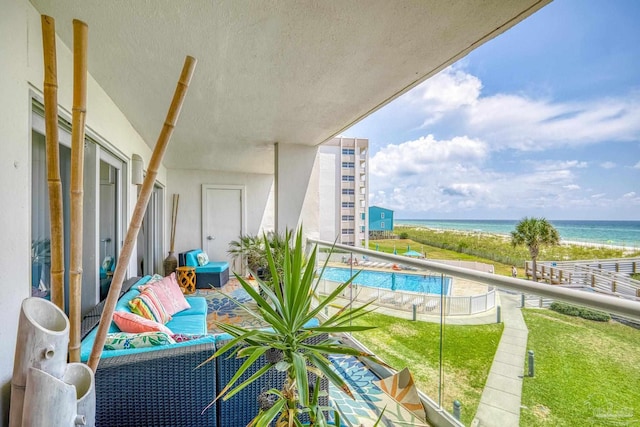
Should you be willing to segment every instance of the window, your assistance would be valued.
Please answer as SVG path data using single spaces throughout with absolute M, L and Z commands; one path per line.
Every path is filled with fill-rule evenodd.
M 342 234 L 351 235 L 355 234 L 354 233 L 354 229 L 352 228 L 347 228 L 342 230 Z
M 123 160 L 108 151 L 88 134 L 85 140 L 85 159 L 83 188 L 85 199 L 83 210 L 84 224 L 83 243 L 82 311 L 86 311 L 107 294 L 111 282 L 110 272 L 117 257 L 124 234 L 123 219 L 126 215 L 126 166 Z M 34 100 L 32 104 L 31 200 L 32 204 L 31 212 L 32 256 L 32 296 L 50 298 L 51 285 L 50 230 L 46 168 L 45 128 L 42 105 Z M 59 122 L 59 149 L 60 175 L 62 188 L 63 206 L 70 206 L 71 164 L 71 135 L 66 121 L 62 118 Z M 63 215 L 64 242 L 70 241 L 71 220 L 69 211 L 65 208 Z M 65 273 L 69 272 L 69 249 L 65 246 L 64 251 Z M 65 274 L 65 293 L 68 293 L 69 274 Z M 157 266 L 162 267 L 162 257 Z M 86 203 L 87 198 L 94 203 Z
M 355 167 L 354 162 L 342 162 L 342 167 L 345 168 L 353 168 Z
M 380 223 L 380 228 L 383 229 L 385 228 L 385 223 L 386 222 L 382 221 Z
M 342 202 L 342 207 L 345 208 L 354 208 L 355 206 L 354 202 Z
M 345 195 L 354 195 L 356 190 L 347 188 L 348 189 L 342 189 L 342 194 Z
M 352 175 L 342 175 L 342 181 L 347 182 L 353 182 L 355 181 L 355 177 Z
M 385 218 L 385 213 L 383 212 L 380 213 L 380 218 L 383 219 Z
M 342 221 L 354 221 L 354 215 L 342 215 Z
M 355 154 L 355 150 L 354 149 L 344 148 L 342 150 L 342 154 L 345 155 L 353 155 Z

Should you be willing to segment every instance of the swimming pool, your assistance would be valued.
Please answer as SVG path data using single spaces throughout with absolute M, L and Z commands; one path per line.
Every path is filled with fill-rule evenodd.
M 445 295 L 448 295 L 451 287 L 451 278 L 438 276 L 405 274 L 366 270 L 362 270 L 359 275 L 355 278 L 353 283 L 363 286 L 370 287 L 403 291 L 421 292 L 440 295 L 442 287 Z M 351 273 L 350 269 L 331 267 L 326 267 L 322 279 L 338 282 L 345 282 L 351 277 Z M 354 269 L 353 271 L 354 275 L 358 271 Z

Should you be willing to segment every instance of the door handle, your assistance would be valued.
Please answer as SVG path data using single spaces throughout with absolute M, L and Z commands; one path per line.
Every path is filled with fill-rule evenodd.
M 208 237 L 207 235 L 207 240 L 208 240 L 210 241 L 215 239 L 216 238 L 210 235 Z

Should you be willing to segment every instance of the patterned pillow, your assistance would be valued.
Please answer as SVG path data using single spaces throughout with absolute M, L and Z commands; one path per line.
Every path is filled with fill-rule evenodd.
M 204 252 L 201 252 L 197 254 L 198 265 L 201 266 L 202 266 L 206 265 L 209 261 L 208 255 Z
M 147 281 L 146 285 L 148 285 L 161 280 L 164 278 L 162 275 L 158 274 L 153 274 L 149 280 Z
M 114 322 L 122 332 L 132 333 L 136 333 L 158 331 L 172 335 L 173 333 L 170 329 L 163 324 L 153 321 L 133 313 L 118 311 L 113 312 L 113 320 Z
M 174 334 L 170 336 L 178 343 L 197 339 L 207 336 L 208 335 L 199 335 L 179 334 Z
M 424 420 L 426 416 L 426 411 L 420 399 L 412 376 L 408 368 L 404 368 L 403 370 L 389 377 L 373 382 L 381 389 L 393 399 L 399 403 L 408 410 L 412 412 Z
M 153 289 L 147 288 L 146 290 L 142 291 L 138 297 L 132 299 L 129 303 L 132 312 L 148 319 L 164 324 L 171 320 L 171 315 L 167 313 L 160 299 Z
M 172 339 L 170 335 L 164 332 L 154 331 L 156 332 L 130 333 L 121 332 L 117 333 L 107 334 L 104 346 L 104 350 L 113 350 L 137 348 L 150 347 L 163 345 L 174 344 L 177 342 Z
M 170 275 L 171 276 L 164 277 L 160 280 L 146 285 L 140 286 L 139 290 L 143 292 L 148 289 L 151 289 L 159 299 L 169 316 L 172 316 L 181 311 L 191 308 L 189 304 L 181 291 L 177 281 L 175 272 Z

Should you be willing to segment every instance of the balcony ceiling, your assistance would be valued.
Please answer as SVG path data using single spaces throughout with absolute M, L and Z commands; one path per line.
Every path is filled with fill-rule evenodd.
M 67 46 L 72 47 L 72 18 L 83 20 L 89 27 L 89 71 L 151 147 L 155 143 L 165 117 L 185 56 L 190 54 L 199 60 L 178 124 L 163 162 L 170 168 L 234 170 L 273 173 L 273 143 L 315 145 L 324 142 L 466 54 L 471 50 L 514 25 L 549 2 L 545 0 L 389 0 L 333 1 L 153 0 L 108 1 L 102 0 L 30 0 L 37 11 L 55 17 L 58 35 Z

